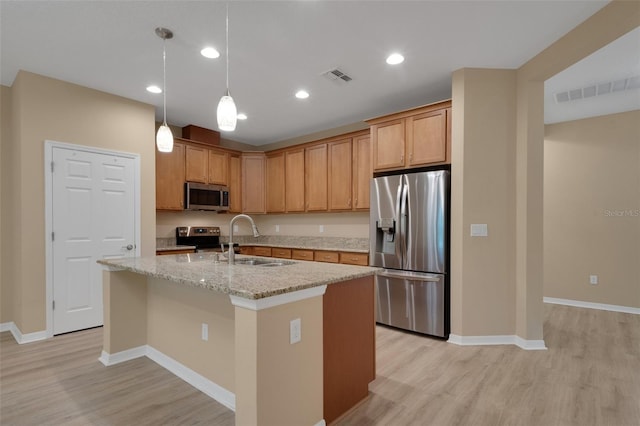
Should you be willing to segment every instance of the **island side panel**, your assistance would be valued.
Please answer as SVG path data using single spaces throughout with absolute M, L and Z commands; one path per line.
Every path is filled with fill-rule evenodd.
M 175 360 L 230 392 L 234 392 L 235 385 L 234 370 L 235 361 L 234 310 L 228 295 L 205 289 L 172 282 L 156 278 L 149 278 L 148 296 L 148 330 L 147 337 L 148 345 Z M 207 340 L 202 339 L 202 324 L 207 324 L 208 332 Z
M 111 355 L 127 350 L 146 345 L 147 341 L 147 277 L 132 272 L 122 271 L 109 271 L 103 270 L 103 316 L 104 320 L 103 335 L 103 351 Z
M 285 425 L 316 425 L 323 419 L 322 402 L 323 389 L 322 366 L 322 297 L 318 296 L 304 300 L 257 311 L 239 307 L 235 308 L 236 331 L 236 425 L 280 426 Z M 301 319 L 301 341 L 290 345 L 290 321 L 297 318 Z
M 374 277 L 370 276 L 334 284 L 328 285 L 323 301 L 324 369 L 324 419 L 329 424 L 360 401 L 368 396 L 368 386 L 375 378 L 375 324 Z

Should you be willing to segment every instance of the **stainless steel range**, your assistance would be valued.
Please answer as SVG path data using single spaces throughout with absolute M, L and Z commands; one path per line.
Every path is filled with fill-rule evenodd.
M 229 248 L 229 244 L 220 242 L 220 227 L 207 227 L 183 226 L 176 228 L 176 245 L 182 245 L 195 246 L 197 252 L 220 252 L 224 249 L 226 252 Z M 235 253 L 239 252 L 239 244 L 234 242 L 233 247 Z

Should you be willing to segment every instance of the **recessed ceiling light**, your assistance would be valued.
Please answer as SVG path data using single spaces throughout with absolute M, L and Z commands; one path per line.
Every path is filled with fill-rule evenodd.
M 309 93 L 307 91 L 303 90 L 299 90 L 295 95 L 298 99 L 305 99 L 309 97 Z
M 237 116 L 237 119 L 241 120 L 245 120 L 247 119 L 247 115 L 243 113 L 239 113 Z
M 151 85 L 146 88 L 146 89 L 148 92 L 156 94 L 162 93 L 162 89 L 159 87 L 155 85 Z
M 215 48 L 211 47 L 206 47 L 201 50 L 201 55 L 207 58 L 213 59 L 217 58 L 221 55 L 220 54 Z
M 401 54 L 397 53 L 392 53 L 386 60 L 387 64 L 394 65 L 402 63 L 404 61 L 404 57 Z

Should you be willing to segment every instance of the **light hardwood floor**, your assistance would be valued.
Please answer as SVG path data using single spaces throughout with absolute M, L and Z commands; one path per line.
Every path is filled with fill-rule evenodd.
M 370 425 L 400 426 L 411 425 L 522 425 L 527 426 L 568 425 L 640 426 L 640 316 L 545 304 L 544 336 L 548 351 L 527 351 L 511 346 L 461 347 L 444 342 L 383 327 L 377 329 L 377 378 L 370 386 L 370 396 L 336 422 L 335 426 Z M 56 337 L 50 340 L 17 346 L 9 332 L 0 335 L 0 425 L 187 425 L 191 424 L 234 425 L 234 414 L 146 358 L 142 358 L 106 368 L 97 361 L 102 345 L 101 328 Z

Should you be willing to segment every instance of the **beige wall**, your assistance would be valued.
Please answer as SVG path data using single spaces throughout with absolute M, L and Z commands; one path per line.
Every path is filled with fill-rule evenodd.
M 283 215 L 251 215 L 257 225 L 261 235 L 331 237 L 368 238 L 369 230 L 369 212 L 347 212 L 345 213 L 293 214 Z M 169 238 L 175 236 L 175 227 L 180 226 L 220 226 L 221 234 L 225 236 L 229 235 L 229 223 L 234 214 L 216 214 L 208 212 L 192 211 L 184 212 L 158 212 L 156 216 L 156 229 L 158 238 Z M 233 235 L 252 235 L 250 227 L 246 221 L 238 221 L 239 231 Z M 319 225 L 324 225 L 324 233 L 319 232 Z M 280 232 L 275 231 L 275 225 L 279 225 Z
M 451 275 L 452 319 L 452 333 L 458 335 L 511 335 L 515 333 L 514 288 L 514 190 L 516 70 L 463 69 L 453 73 L 453 143 L 452 192 L 454 196 L 452 208 L 452 271 Z M 488 224 L 488 237 L 470 237 L 470 224 Z
M 150 278 L 147 295 L 147 344 L 188 367 L 231 392 L 235 389 L 235 371 L 234 308 L 226 294 Z M 201 335 L 203 323 L 208 325 L 209 341 L 202 341 Z
M 155 253 L 155 190 L 154 107 L 134 101 L 53 79 L 20 71 L 12 87 L 12 111 L 14 123 L 10 148 L 3 146 L 3 151 L 8 151 L 15 168 L 12 184 L 17 194 L 3 194 L 3 218 L 11 206 L 17 209 L 11 222 L 14 231 L 20 235 L 20 244 L 15 247 L 15 257 L 10 265 L 10 275 L 14 284 L 14 320 L 23 334 L 46 329 L 45 304 L 44 165 L 44 140 L 50 140 L 141 154 L 141 251 L 143 255 Z
M 544 296 L 590 302 L 636 307 L 640 307 L 640 110 L 556 124 L 546 126 L 544 165 Z M 599 275 L 599 285 L 589 285 L 589 275 Z
M 543 152 L 544 138 L 543 109 L 544 81 L 559 72 L 640 25 L 640 2 L 613 1 L 587 20 L 515 71 L 515 87 L 512 86 L 510 71 L 488 70 L 459 70 L 453 74 L 452 191 L 452 219 L 451 290 L 452 333 L 464 335 L 498 335 L 511 332 L 528 341 L 542 340 L 543 306 Z M 488 239 L 467 237 L 470 223 L 490 223 Z M 490 212 L 505 220 L 497 226 L 483 215 Z M 493 210 L 492 202 L 505 209 L 503 213 Z M 479 250 L 482 245 L 495 252 L 488 254 Z M 495 271 L 496 283 L 489 280 L 490 271 Z M 507 178 L 507 183 L 495 182 L 496 177 Z M 485 161 L 481 167 L 477 162 L 474 155 Z M 496 77 L 502 72 L 505 80 L 499 82 Z M 478 101 L 470 95 L 485 96 Z M 500 323 L 515 316 L 515 321 Z M 500 260 L 497 253 L 504 253 L 504 259 Z M 499 140 L 492 140 L 494 130 Z M 484 90 L 483 85 L 498 91 Z M 490 196 L 486 203 L 481 197 Z M 511 104 L 515 111 L 507 110 Z M 512 98 L 515 89 L 515 105 Z
M 12 310 L 13 300 L 12 287 L 7 279 L 6 274 L 7 269 L 2 266 L 6 262 L 4 255 L 10 247 L 8 247 L 7 229 L 8 223 L 5 223 L 8 217 L 4 213 L 4 197 L 0 196 L 0 324 L 8 322 L 12 320 Z M 3 194 L 9 190 L 8 183 L 9 157 L 3 153 L 5 144 L 8 146 L 11 138 L 10 130 L 11 126 L 11 96 L 10 88 L 4 86 L 0 86 L 0 194 Z

